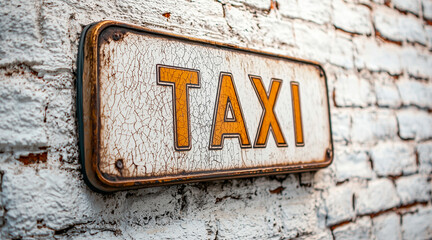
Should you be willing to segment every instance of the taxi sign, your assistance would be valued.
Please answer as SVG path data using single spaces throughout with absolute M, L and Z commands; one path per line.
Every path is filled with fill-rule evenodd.
M 80 158 L 85 179 L 91 188 L 104 192 L 144 187 L 210 180 L 246 177 L 316 170 L 328 166 L 333 158 L 333 151 L 326 75 L 322 67 L 317 63 L 211 41 L 191 38 L 112 21 L 104 21 L 87 26 L 82 34 L 78 59 L 77 90 L 77 114 L 78 118 Z

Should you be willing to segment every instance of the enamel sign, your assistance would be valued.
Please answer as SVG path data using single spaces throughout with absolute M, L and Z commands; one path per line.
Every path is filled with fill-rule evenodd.
M 84 31 L 81 39 L 78 63 L 77 104 L 78 109 L 80 156 L 86 181 L 95 190 L 106 192 L 143 187 L 200 181 L 256 176 L 315 170 L 331 164 L 333 150 L 326 78 L 324 71 L 317 63 L 224 44 L 166 33 L 112 21 L 104 21 L 88 26 Z

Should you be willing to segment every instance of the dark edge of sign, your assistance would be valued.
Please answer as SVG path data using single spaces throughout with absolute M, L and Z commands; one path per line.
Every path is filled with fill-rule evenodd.
M 83 77 L 84 57 L 84 52 L 85 40 L 88 30 L 97 23 L 91 23 L 85 27 L 82 31 L 79 42 L 78 53 L 77 58 L 76 87 L 76 105 L 77 111 L 78 133 L 79 159 L 81 166 L 81 170 L 83 177 L 84 181 L 90 189 L 96 192 L 103 193 L 110 193 L 101 190 L 92 184 L 86 172 L 85 159 L 84 135 L 83 104 Z
M 332 126 L 330 110 L 330 102 L 328 88 L 327 76 L 323 68 L 319 63 L 273 53 L 261 51 L 213 41 L 195 38 L 164 32 L 157 30 L 153 30 L 142 27 L 115 21 L 104 20 L 104 21 L 95 22 L 88 25 L 82 31 L 80 38 L 78 51 L 76 80 L 77 86 L 77 114 L 79 138 L 78 140 L 79 152 L 79 159 L 82 169 L 83 178 L 88 187 L 94 191 L 100 193 L 109 194 L 117 191 L 138 189 L 136 188 L 154 187 L 164 185 L 180 184 L 184 183 L 199 182 L 217 180 L 254 177 L 265 176 L 277 174 L 288 174 L 309 171 L 315 171 L 328 166 L 333 162 L 334 152 L 334 148 L 332 132 Z M 83 107 L 83 72 L 85 55 L 84 50 L 86 36 L 91 27 L 105 22 L 112 22 L 110 26 L 106 26 L 100 33 L 106 28 L 111 27 L 119 27 L 128 29 L 134 32 L 143 32 L 159 36 L 163 36 L 181 40 L 185 40 L 190 42 L 216 46 L 232 50 L 273 57 L 280 58 L 294 62 L 311 65 L 317 68 L 320 73 L 320 77 L 324 77 L 326 89 L 330 138 L 330 148 L 325 157 L 325 166 L 321 167 L 315 167 L 304 168 L 299 166 L 295 166 L 289 170 L 276 170 L 272 172 L 253 173 L 247 174 L 220 176 L 216 175 L 210 178 L 195 178 L 192 180 L 187 180 L 180 177 L 167 183 L 162 180 L 147 186 L 135 181 L 133 185 L 128 187 L 110 186 L 103 186 L 104 190 L 93 184 L 87 173 L 85 157 Z

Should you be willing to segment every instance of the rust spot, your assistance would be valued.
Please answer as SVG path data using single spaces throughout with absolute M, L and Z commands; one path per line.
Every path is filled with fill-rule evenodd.
M 424 19 L 427 25 L 432 25 L 432 20 L 426 19 Z
M 272 194 L 281 194 L 281 192 L 286 188 L 281 186 L 275 189 L 271 190 L 268 191 Z
M 340 223 L 339 223 L 330 227 L 330 228 L 332 231 L 337 228 L 348 224 L 352 222 L 350 221 L 345 221 Z
M 390 4 L 391 0 L 385 0 L 384 4 L 388 7 L 390 7 Z
M 25 166 L 26 165 L 37 163 L 43 163 L 47 162 L 47 152 L 44 152 L 40 153 L 30 153 L 29 155 L 25 156 L 20 156 L 18 159 L 18 161 L 22 162 Z
M 385 42 L 396 44 L 396 45 L 401 46 L 402 44 L 402 42 L 400 41 L 391 40 L 386 38 L 382 36 L 380 32 L 377 30 L 375 30 L 376 34 L 376 37 L 380 39 Z
M 119 41 L 123 39 L 126 33 L 125 30 L 118 29 L 116 28 L 109 27 L 105 29 L 101 33 L 99 41 L 100 44 L 107 43 L 108 43 L 112 40 L 115 41 Z
M 118 32 L 114 32 L 112 37 L 114 41 L 117 41 L 121 39 L 123 35 L 122 33 Z
M 279 9 L 279 5 L 277 1 L 273 0 L 271 1 L 270 10 L 276 9 Z
M 166 17 L 168 20 L 170 17 L 171 13 L 169 12 L 165 12 L 167 13 L 163 13 L 162 16 Z

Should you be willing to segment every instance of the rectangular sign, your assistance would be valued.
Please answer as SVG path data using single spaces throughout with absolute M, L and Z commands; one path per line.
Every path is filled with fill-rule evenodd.
M 330 165 L 333 151 L 326 78 L 324 71 L 317 63 L 214 42 L 175 35 L 112 21 L 104 21 L 88 26 L 84 31 L 81 39 L 78 63 L 78 107 L 80 156 L 86 181 L 95 190 L 106 192 L 134 188 L 199 181 L 255 176 L 314 170 Z

